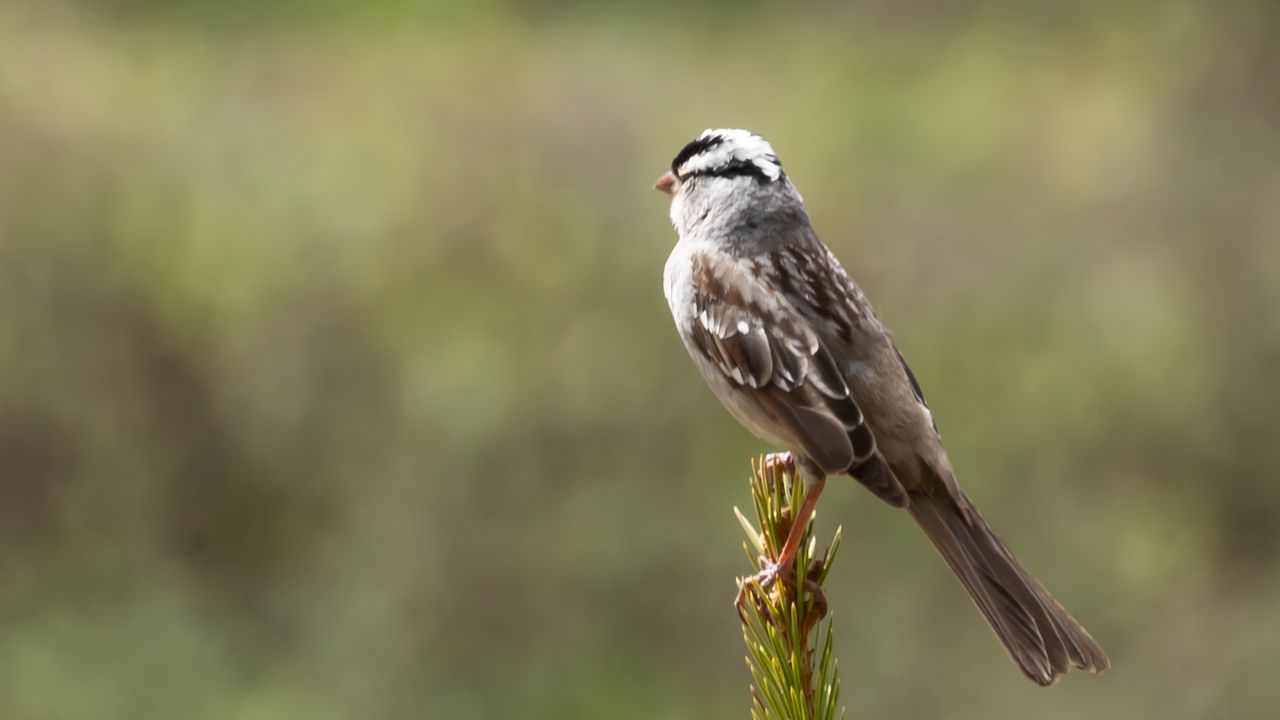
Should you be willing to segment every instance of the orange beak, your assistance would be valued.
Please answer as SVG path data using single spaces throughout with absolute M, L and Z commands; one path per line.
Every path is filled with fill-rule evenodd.
M 672 172 L 668 171 L 659 177 L 654 186 L 655 189 L 669 195 L 673 194 L 674 188 L 678 181 L 675 175 Z

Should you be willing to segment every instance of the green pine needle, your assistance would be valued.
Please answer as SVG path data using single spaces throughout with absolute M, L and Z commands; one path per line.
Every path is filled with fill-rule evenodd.
M 779 579 L 765 591 L 753 576 L 739 579 L 743 597 L 741 612 L 747 664 L 753 679 L 751 717 L 755 720 L 832 720 L 843 717 L 831 622 L 826 619 L 827 605 L 822 586 L 838 549 L 841 535 L 838 528 L 828 549 L 816 559 L 816 544 L 810 518 L 795 560 L 795 568 L 801 569 L 805 580 L 797 584 L 795 575 Z M 755 574 L 775 560 L 803 500 L 804 486 L 801 477 L 777 467 L 767 467 L 763 458 L 752 463 L 753 474 L 750 483 L 758 530 L 738 508 L 733 509 L 749 541 L 743 544 Z

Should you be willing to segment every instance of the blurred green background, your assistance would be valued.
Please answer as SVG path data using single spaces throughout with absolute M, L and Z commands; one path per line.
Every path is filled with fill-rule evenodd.
M 1023 680 L 916 527 L 851 482 L 829 484 L 818 519 L 823 536 L 843 524 L 846 542 L 830 584 L 849 718 L 1272 718 L 1280 701 L 1280 440 L 1280 9 L 1271 2 L 944 2 L 916 8 L 888 0 L 807 6 L 517 2 L 89 1 L 0 4 L 0 719 L 86 718 L 745 718 L 749 706 L 732 577 L 746 568 L 730 506 L 747 504 L 748 458 L 767 449 L 735 425 L 702 385 L 672 329 L 659 278 L 675 237 L 652 181 L 703 127 L 746 126 L 772 139 L 825 238 L 874 300 L 924 385 L 962 481 L 995 527 L 1111 653 L 1115 669 L 1100 679 L 1074 673 L 1050 691 Z

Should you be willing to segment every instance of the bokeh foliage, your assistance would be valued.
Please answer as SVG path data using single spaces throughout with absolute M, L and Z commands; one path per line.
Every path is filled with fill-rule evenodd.
M 772 139 L 825 238 L 865 286 L 923 383 L 964 484 L 996 528 L 1111 653 L 1116 668 L 1102 679 L 1074 675 L 1047 692 L 1021 679 L 918 530 L 850 483 L 831 482 L 819 513 L 820 528 L 846 527 L 843 561 L 827 582 L 842 623 L 844 699 L 852 717 L 1270 717 L 1280 700 L 1272 675 L 1280 654 L 1280 424 L 1280 99 L 1277 7 L 1269 2 L 903 3 L 796 6 L 478 2 L 56 2 L 0 4 L 0 718 L 741 717 L 742 669 L 731 578 L 740 558 L 730 505 L 744 503 L 740 467 L 763 448 L 732 423 L 705 390 L 671 330 L 659 278 L 673 235 L 651 183 L 682 143 L 707 126 L 749 126 Z

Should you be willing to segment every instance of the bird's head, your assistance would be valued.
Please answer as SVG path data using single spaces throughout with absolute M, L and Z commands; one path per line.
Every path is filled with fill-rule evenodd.
M 662 175 L 655 184 L 655 189 L 674 196 L 687 184 L 699 179 L 732 179 L 748 178 L 761 183 L 772 183 L 783 177 L 782 166 L 768 141 L 758 135 L 742 129 L 707 129 L 682 149 L 673 159 L 670 170 Z
M 681 237 L 697 231 L 710 233 L 715 236 L 730 234 L 742 226 L 753 226 L 784 213 L 794 218 L 803 214 L 803 201 L 789 181 L 770 143 L 759 135 L 740 129 L 707 129 L 682 149 L 672 161 L 671 168 L 657 180 L 654 188 L 671 196 L 670 218 Z

